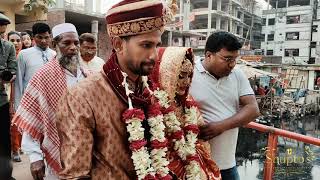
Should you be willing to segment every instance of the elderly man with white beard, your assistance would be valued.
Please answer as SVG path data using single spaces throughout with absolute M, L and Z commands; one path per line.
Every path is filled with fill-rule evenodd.
M 64 91 L 75 84 L 86 76 L 85 72 L 80 68 L 79 61 L 80 57 L 79 48 L 79 38 L 75 26 L 69 23 L 62 23 L 52 28 L 53 40 L 53 46 L 56 50 L 57 56 L 42 67 L 33 77 L 30 81 L 26 89 L 14 118 L 13 121 L 23 133 L 22 144 L 22 149 L 35 161 L 31 162 L 30 168 L 32 175 L 35 180 L 54 180 L 58 179 L 57 174 L 61 169 L 59 149 L 60 144 L 55 122 L 56 120 L 56 115 L 55 115 L 59 100 Z

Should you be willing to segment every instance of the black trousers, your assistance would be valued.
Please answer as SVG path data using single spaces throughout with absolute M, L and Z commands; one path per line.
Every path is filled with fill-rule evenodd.
M 11 159 L 11 148 L 10 129 L 10 122 L 9 107 L 9 103 L 6 104 L 0 107 L 0 179 L 5 179 L 3 180 L 10 179 L 11 177 L 12 170 Z

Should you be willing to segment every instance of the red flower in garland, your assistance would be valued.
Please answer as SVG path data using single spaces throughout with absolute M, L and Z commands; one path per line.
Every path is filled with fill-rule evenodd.
M 173 139 L 179 140 L 183 138 L 184 137 L 184 133 L 181 129 L 180 131 L 177 131 L 172 134 L 171 137 Z
M 199 132 L 199 129 L 198 125 L 192 124 L 193 125 L 188 125 L 183 128 L 185 132 L 186 131 L 190 131 L 196 134 L 200 133 Z
M 163 177 L 162 177 L 158 174 L 156 174 L 156 177 L 160 180 L 172 180 L 172 176 L 170 175 L 169 174 Z
M 165 114 L 169 114 L 170 112 L 174 112 L 176 108 L 176 106 L 172 105 L 167 108 L 162 108 L 162 113 Z
M 148 176 L 145 176 L 144 180 L 156 180 L 158 179 L 154 176 L 150 174 L 146 175 Z
M 151 104 L 148 108 L 148 116 L 151 117 L 156 117 L 154 116 L 160 115 L 162 114 L 161 109 L 161 107 L 159 103 L 157 102 L 158 103 Z
M 133 118 L 137 118 L 141 120 L 142 122 L 145 118 L 144 112 L 140 109 L 135 108 L 133 109 L 129 109 L 125 111 L 122 115 L 123 121 L 125 121 L 127 124 L 127 121 L 133 119 Z
M 197 107 L 198 108 L 199 107 L 197 103 L 195 101 L 191 100 L 187 100 L 185 103 L 186 108 Z
M 134 141 L 131 142 L 129 148 L 133 151 L 138 150 L 147 144 L 147 141 L 143 139 L 142 140 L 138 140 Z
M 157 149 L 159 149 L 167 147 L 168 140 L 167 139 L 163 142 L 159 142 L 161 141 L 155 140 L 151 141 L 151 144 L 152 148 Z

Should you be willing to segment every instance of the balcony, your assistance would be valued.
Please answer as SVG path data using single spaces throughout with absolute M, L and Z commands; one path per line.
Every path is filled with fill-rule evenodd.
M 56 0 L 56 4 L 53 8 L 52 6 L 51 9 L 63 9 L 84 14 L 91 15 L 101 16 L 102 18 L 103 12 L 102 14 L 101 10 L 102 2 L 104 1 L 98 0 Z
M 76 3 L 69 0 L 65 0 L 64 4 L 64 8 L 71 10 L 84 12 L 85 10 L 86 12 L 84 1 L 81 2 L 83 3 L 79 2 Z

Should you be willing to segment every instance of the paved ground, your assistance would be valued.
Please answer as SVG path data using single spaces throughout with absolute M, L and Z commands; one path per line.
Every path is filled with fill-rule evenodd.
M 13 177 L 17 179 L 15 180 L 33 180 L 32 176 L 31 175 L 29 167 L 30 167 L 29 160 L 27 156 L 26 155 L 22 155 L 21 158 L 22 158 L 22 162 L 13 162 Z

